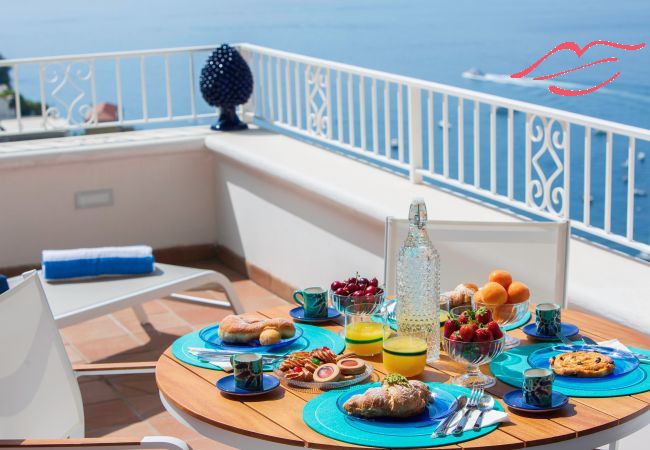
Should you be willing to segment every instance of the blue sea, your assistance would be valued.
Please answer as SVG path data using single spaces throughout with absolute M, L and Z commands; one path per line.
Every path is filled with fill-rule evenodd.
M 632 52 L 595 47 L 580 60 L 567 51 L 546 61 L 542 74 L 556 72 L 601 58 L 616 56 L 621 60 L 614 65 L 604 64 L 564 76 L 562 81 L 574 89 L 591 87 L 621 70 L 621 75 L 611 84 L 592 94 L 579 97 L 564 97 L 551 94 L 546 83 L 512 83 L 506 75 L 522 70 L 560 42 L 574 41 L 581 46 L 593 40 L 607 40 L 630 44 L 649 42 L 650 2 L 646 0 L 627 0 L 623 2 L 549 0 L 533 2 L 509 0 L 474 1 L 380 0 L 247 0 L 230 1 L 114 0 L 110 2 L 25 0 L 20 2 L 3 2 L 3 24 L 0 28 L 0 53 L 7 58 L 15 58 L 214 44 L 225 42 L 246 42 L 448 84 L 650 129 L 650 47 Z M 636 185 L 640 195 L 635 198 L 635 239 L 650 244 L 650 198 L 641 194 L 650 192 L 650 145 L 637 144 L 638 154 L 647 152 L 648 160 L 637 160 Z M 624 234 L 627 144 L 615 140 L 613 174 L 613 231 Z M 596 182 L 605 163 L 596 141 L 592 157 L 593 185 L 592 219 L 595 225 L 602 225 L 603 189 Z M 581 218 L 581 191 L 572 192 L 571 215 Z M 477 80 L 463 78 L 462 73 L 471 68 L 479 68 L 487 76 Z M 581 172 L 582 158 L 572 158 L 571 173 Z

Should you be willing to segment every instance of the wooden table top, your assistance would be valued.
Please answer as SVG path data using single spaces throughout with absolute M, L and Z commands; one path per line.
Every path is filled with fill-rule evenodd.
M 302 420 L 302 410 L 306 402 L 318 395 L 288 388 L 281 388 L 263 396 L 248 400 L 231 399 L 221 395 L 213 384 L 228 373 L 196 367 L 177 361 L 168 348 L 157 362 L 156 379 L 160 390 L 171 403 L 193 417 L 220 428 L 258 438 L 297 446 L 327 449 L 341 449 L 355 446 L 323 436 L 309 428 Z M 482 437 L 462 443 L 437 448 L 451 448 L 514 449 L 566 440 L 603 430 L 625 422 L 650 409 L 650 391 L 636 395 L 607 398 L 571 398 L 568 406 L 557 412 L 541 415 L 525 415 L 509 410 L 510 423 L 501 424 L 498 429 Z M 569 309 L 563 312 L 563 319 L 580 327 L 581 333 L 597 340 L 618 338 L 626 345 L 650 348 L 650 338 L 639 332 L 598 317 Z M 465 367 L 443 355 L 433 368 L 428 366 L 418 380 L 445 382 L 452 376 L 464 372 Z M 288 312 L 291 307 L 283 305 L 258 312 L 265 317 L 289 317 Z M 514 388 L 497 380 L 497 385 L 487 390 L 505 407 L 500 397 Z M 385 372 L 380 356 L 368 359 L 375 367 L 374 379 L 378 381 Z M 518 328 L 509 333 L 521 339 L 521 345 L 532 344 Z M 338 322 L 327 322 L 323 327 L 337 332 L 343 328 Z M 484 372 L 489 373 L 489 367 L 483 367 Z

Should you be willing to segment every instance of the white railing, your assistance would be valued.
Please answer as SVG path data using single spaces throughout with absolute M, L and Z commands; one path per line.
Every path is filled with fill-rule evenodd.
M 635 127 L 450 86 L 241 43 L 238 48 L 251 66 L 255 81 L 255 93 L 243 109 L 247 116 L 266 126 L 307 139 L 409 177 L 414 183 L 427 182 L 534 218 L 571 219 L 574 233 L 632 254 L 650 254 L 650 214 L 647 206 L 636 211 L 644 193 L 637 181 L 646 177 L 643 164 L 637 164 L 650 149 L 650 130 Z M 60 127 L 68 130 L 187 121 L 217 116 L 215 111 L 198 98 L 198 70 L 215 46 L 196 47 L 27 59 L 0 60 L 0 67 L 11 67 L 15 99 L 21 95 L 41 103 L 40 120 L 44 130 Z M 99 101 L 114 101 L 118 107 L 116 121 L 99 122 L 95 111 Z M 16 102 L 17 135 L 24 133 L 20 101 Z M 613 172 L 626 163 L 624 184 Z M 0 131 L 0 137 L 13 134 Z M 28 68 L 37 71 L 28 76 Z
M 0 117 L 0 125 L 10 122 L 12 126 L 0 131 L 0 138 L 27 133 L 47 132 L 54 130 L 78 130 L 122 126 L 129 126 L 193 120 L 215 117 L 218 113 L 201 101 L 197 101 L 199 71 L 215 46 L 192 47 L 74 55 L 53 57 L 0 60 L 0 67 L 10 68 L 14 103 L 14 117 Z M 99 103 L 107 101 L 116 105 L 116 115 L 114 120 L 100 121 L 97 114 Z M 27 116 L 24 99 L 32 101 L 32 114 Z M 36 125 L 29 119 L 36 119 Z
M 243 44 L 240 49 L 251 65 L 256 83 L 254 102 L 248 109 L 261 121 L 408 175 L 413 182 L 430 182 L 531 216 L 552 219 L 570 219 L 575 232 L 614 247 L 618 244 L 633 252 L 650 253 L 650 213 L 647 209 L 636 214 L 635 201 L 638 194 L 644 194 L 635 185 L 637 157 L 645 155 L 639 147 L 650 148 L 650 130 L 445 85 L 251 45 Z M 613 180 L 614 161 L 621 163 L 626 159 L 626 184 L 622 189 Z M 635 229 L 635 220 L 643 225 Z

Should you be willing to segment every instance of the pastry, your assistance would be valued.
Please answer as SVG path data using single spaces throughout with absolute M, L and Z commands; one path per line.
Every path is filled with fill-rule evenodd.
M 341 371 L 337 365 L 332 363 L 327 363 L 318 367 L 313 373 L 313 380 L 317 382 L 332 382 L 338 380 L 341 375 Z
M 470 283 L 465 284 L 460 284 L 454 288 L 454 290 L 441 294 L 441 299 L 449 299 L 449 308 L 460 306 L 471 303 L 471 299 L 475 292 L 478 290 L 476 286 Z
M 357 358 L 347 358 L 339 360 L 336 364 L 343 375 L 354 375 L 362 373 L 365 371 L 365 363 L 361 360 Z
M 609 375 L 614 371 L 615 365 L 614 361 L 609 357 L 597 352 L 589 351 L 578 351 L 576 352 L 563 353 L 549 359 L 550 366 L 556 375 L 564 376 L 587 377 L 603 377 Z
M 281 336 L 278 330 L 274 328 L 266 328 L 261 332 L 259 339 L 261 345 L 269 345 L 276 344 L 281 341 Z
M 401 375 L 395 374 L 389 374 L 384 379 L 380 387 L 369 388 L 365 393 L 354 395 L 344 403 L 343 407 L 349 414 L 368 418 L 379 417 L 387 417 L 404 418 L 413 416 L 421 413 L 432 399 L 428 386 L 423 382 L 415 380 L 410 381 Z
M 294 336 L 295 332 L 295 326 L 291 320 L 282 318 L 268 319 L 261 318 L 253 315 L 244 314 L 242 315 L 228 315 L 221 321 L 218 332 L 219 336 L 224 342 L 231 343 L 246 343 L 259 338 L 263 330 L 267 328 L 273 328 L 277 330 L 282 338 L 289 338 Z

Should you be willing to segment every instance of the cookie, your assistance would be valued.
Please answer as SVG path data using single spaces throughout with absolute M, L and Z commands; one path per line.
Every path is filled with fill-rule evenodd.
M 588 377 L 603 377 L 611 374 L 614 370 L 615 365 L 613 360 L 609 357 L 597 352 L 578 351 L 576 352 L 571 352 L 558 355 L 549 359 L 551 369 L 558 375 L 563 376 Z

